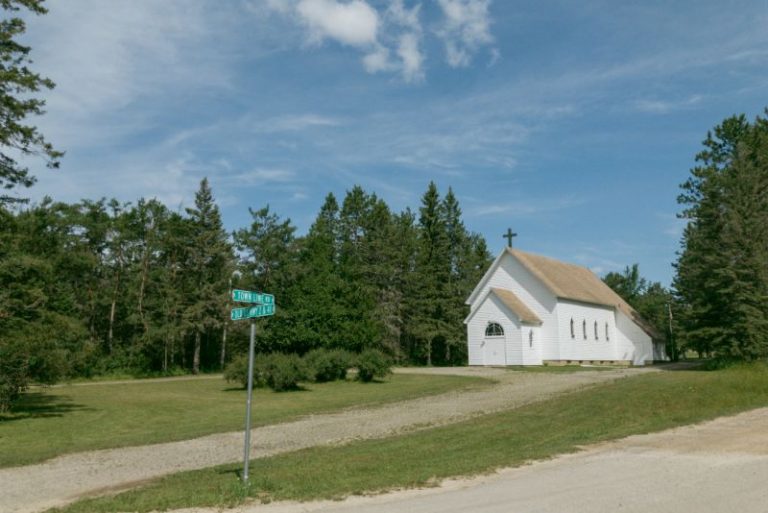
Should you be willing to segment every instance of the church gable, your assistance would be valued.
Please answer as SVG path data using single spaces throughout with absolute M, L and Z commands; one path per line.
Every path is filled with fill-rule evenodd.
M 554 309 L 556 298 L 543 283 L 511 254 L 505 251 L 499 255 L 479 282 L 466 302 L 474 310 L 492 289 L 505 290 L 512 294 L 509 301 L 521 303 L 536 316 L 541 320 L 546 314 Z
M 523 325 L 527 325 L 538 326 L 542 324 L 542 320 L 517 296 L 510 290 L 495 287 L 491 287 L 477 303 L 477 307 L 473 309 L 464 322 L 468 323 L 481 308 L 488 299 L 493 298 L 508 311 L 517 322 Z

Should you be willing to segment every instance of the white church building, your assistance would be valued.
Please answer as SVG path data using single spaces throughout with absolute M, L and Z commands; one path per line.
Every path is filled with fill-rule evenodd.
M 471 308 L 466 320 L 469 364 L 486 366 L 562 364 L 571 363 L 608 363 L 632 365 L 642 365 L 667 359 L 663 342 L 651 326 L 626 302 L 591 271 L 587 268 L 506 247 L 492 264 L 466 302 Z

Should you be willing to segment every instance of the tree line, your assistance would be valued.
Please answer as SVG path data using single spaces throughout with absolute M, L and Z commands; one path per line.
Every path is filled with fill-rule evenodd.
M 266 207 L 250 210 L 251 224 L 228 234 L 207 180 L 202 180 L 192 207 L 176 213 L 155 199 L 127 203 L 85 200 L 70 205 L 48 199 L 29 207 L 0 208 L 0 377 L 16 390 L 31 377 L 49 382 L 63 375 L 82 376 L 111 372 L 166 373 L 222 369 L 232 352 L 240 351 L 245 340 L 245 325 L 228 321 L 232 287 L 266 291 L 277 297 L 277 314 L 259 327 L 258 351 L 303 353 L 315 348 L 337 348 L 357 352 L 369 348 L 381 349 L 401 362 L 432 364 L 462 363 L 465 358 L 463 303 L 491 260 L 483 238 L 465 229 L 459 204 L 451 188 L 443 198 L 431 182 L 417 211 L 393 212 L 381 198 L 354 186 L 340 203 L 329 193 L 307 235 L 297 236 L 295 226 Z

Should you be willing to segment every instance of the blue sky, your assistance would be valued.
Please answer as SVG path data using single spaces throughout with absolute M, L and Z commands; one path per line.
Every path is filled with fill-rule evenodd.
M 451 185 L 461 202 L 468 228 L 485 235 L 494 254 L 506 244 L 501 235 L 509 225 L 519 233 L 516 247 L 586 265 L 601 274 L 638 261 L 643 275 L 669 284 L 682 226 L 676 218 L 678 186 L 686 177 L 707 130 L 732 113 L 760 114 L 768 101 L 768 1 L 673 2 L 441 0 L 250 0 L 212 1 L 72 0 L 50 3 L 48 16 L 30 18 L 26 40 L 32 47 L 36 70 L 58 82 L 56 90 L 48 94 L 48 113 L 37 122 L 51 142 L 68 153 L 56 173 L 31 162 L 40 182 L 27 194 L 67 201 L 106 196 L 127 200 L 156 196 L 174 208 L 189 205 L 201 177 L 209 176 L 229 230 L 248 224 L 248 208 L 267 205 L 305 232 L 328 191 L 340 197 L 356 183 L 385 199 L 394 209 L 415 208 L 430 179 L 444 191 Z

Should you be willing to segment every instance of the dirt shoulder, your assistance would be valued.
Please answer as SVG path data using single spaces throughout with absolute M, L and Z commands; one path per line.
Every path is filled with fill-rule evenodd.
M 512 372 L 501 369 L 468 368 L 454 371 L 491 377 L 498 382 L 494 386 L 478 390 L 458 391 L 367 409 L 352 409 L 337 413 L 311 416 L 292 422 L 256 428 L 252 432 L 252 457 L 256 458 L 318 445 L 342 443 L 350 440 L 381 437 L 426 427 L 454 422 L 493 411 L 514 408 L 587 386 L 654 370 L 650 369 L 621 369 L 599 372 L 547 373 Z M 185 441 L 79 453 L 61 456 L 43 463 L 28 466 L 0 469 L 0 510 L 9 513 L 33 512 L 70 502 L 80 497 L 105 491 L 126 488 L 139 482 L 172 473 L 239 461 L 242 456 L 243 435 L 240 431 L 213 435 Z M 451 372 L 444 369 L 425 372 Z

